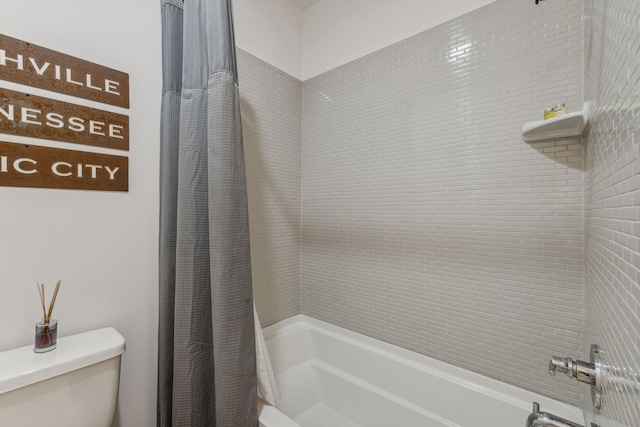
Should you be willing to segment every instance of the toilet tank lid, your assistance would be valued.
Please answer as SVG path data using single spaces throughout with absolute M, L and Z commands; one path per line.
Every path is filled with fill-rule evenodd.
M 0 353 L 0 394 L 4 393 L 107 360 L 120 355 L 125 351 L 125 339 L 114 327 L 100 329 L 64 337 L 58 339 L 57 348 L 49 352 L 36 354 L 33 350 L 34 346 L 30 345 L 6 351 Z

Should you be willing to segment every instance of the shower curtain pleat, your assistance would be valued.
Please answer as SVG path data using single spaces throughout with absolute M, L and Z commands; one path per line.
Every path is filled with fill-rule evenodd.
M 158 375 L 158 426 L 239 427 L 257 425 L 256 366 L 247 200 L 231 4 L 231 0 L 187 0 L 183 5 L 181 0 L 162 0 L 163 44 L 163 91 L 161 119 L 160 272 L 159 364 Z

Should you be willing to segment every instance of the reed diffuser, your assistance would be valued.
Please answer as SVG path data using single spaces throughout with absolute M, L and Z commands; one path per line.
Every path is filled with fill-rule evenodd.
M 57 344 L 57 320 L 52 319 L 53 310 L 61 283 L 61 281 L 58 281 L 55 288 L 54 293 L 49 305 L 48 312 L 46 308 L 46 303 L 45 288 L 44 284 L 37 283 L 38 292 L 41 302 L 43 313 L 43 321 L 36 323 L 35 345 L 34 350 L 37 353 L 41 353 L 50 351 L 56 348 Z

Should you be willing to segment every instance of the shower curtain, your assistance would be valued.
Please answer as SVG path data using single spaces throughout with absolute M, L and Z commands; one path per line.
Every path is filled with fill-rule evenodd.
M 256 392 L 256 366 L 247 202 L 231 0 L 181 0 L 162 0 L 163 50 L 163 91 L 161 120 L 160 221 L 160 302 L 158 392 L 158 427 L 240 427 L 257 425 Z

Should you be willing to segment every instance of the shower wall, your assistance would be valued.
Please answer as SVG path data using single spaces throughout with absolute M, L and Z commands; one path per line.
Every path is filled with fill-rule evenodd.
M 302 83 L 296 79 L 238 48 L 238 64 L 247 180 L 254 298 L 261 322 L 265 326 L 299 313 L 300 277 L 300 215 L 302 112 Z
M 585 403 L 588 421 L 592 421 L 603 427 L 624 426 L 640 426 L 639 382 L 640 378 L 640 105 L 640 26 L 640 3 L 636 0 L 587 0 L 586 5 L 585 37 L 586 99 L 593 101 L 594 109 L 587 141 L 587 156 L 585 177 L 586 217 L 586 344 L 597 343 L 603 351 L 603 364 L 618 371 L 623 379 L 618 385 L 608 384 L 604 394 L 604 408 L 600 411 L 594 410 L 588 397 Z
M 584 146 L 579 139 L 524 143 L 519 132 L 525 122 L 541 119 L 545 107 L 564 102 L 571 112 L 581 109 L 583 98 L 582 0 L 548 1 L 535 6 L 533 0 L 501 0 L 304 82 L 301 273 L 301 312 L 306 314 L 578 406 L 585 390 L 568 380 L 547 375 L 549 356 L 583 354 L 584 281 L 583 186 Z

